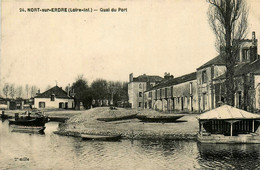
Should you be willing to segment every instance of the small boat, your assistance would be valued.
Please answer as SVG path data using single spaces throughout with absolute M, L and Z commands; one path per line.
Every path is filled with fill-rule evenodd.
M 117 141 L 121 139 L 122 137 L 121 133 L 120 135 L 97 135 L 85 134 L 81 134 L 81 138 L 84 140 L 94 140 L 109 141 Z
M 13 125 L 28 126 L 44 126 L 46 122 L 45 117 L 37 117 L 33 118 L 22 118 L 11 120 L 9 120 L 9 125 Z
M 142 115 L 137 115 L 136 117 L 143 122 L 154 122 L 165 123 L 174 122 L 178 119 L 184 116 L 185 115 L 169 115 L 165 116 L 167 115 L 153 116 L 154 117 L 150 116 Z
M 3 120 L 10 118 L 8 115 L 7 116 L 3 110 L 0 118 Z
M 133 114 L 131 115 L 122 116 L 118 117 L 104 118 L 97 118 L 98 121 L 105 121 L 106 122 L 115 121 L 124 120 L 137 118 L 136 117 L 137 114 Z
M 0 118 L 3 120 L 8 119 L 10 117 L 7 115 L 3 114 L 2 113 Z
M 35 113 L 35 115 L 31 116 L 31 113 L 28 112 L 28 113 L 26 111 L 25 116 L 20 116 L 19 118 L 19 113 L 16 113 L 15 115 L 15 119 L 9 120 L 9 124 L 13 130 L 11 131 L 28 132 L 40 132 L 40 133 L 44 131 L 45 127 L 45 123 L 49 122 L 48 121 L 48 117 L 47 117 L 40 113 Z M 21 115 L 23 115 L 22 113 Z M 28 114 L 28 116 L 26 115 Z
M 24 126 L 14 125 L 10 125 L 10 126 L 12 130 L 10 131 L 15 132 L 23 132 L 27 133 L 25 132 L 30 133 L 44 133 L 44 131 L 46 127 L 44 126 Z

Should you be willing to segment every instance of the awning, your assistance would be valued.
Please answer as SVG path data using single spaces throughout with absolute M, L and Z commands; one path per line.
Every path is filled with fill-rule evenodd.
M 232 120 L 249 119 L 260 119 L 260 115 L 251 113 L 234 107 L 232 107 L 228 105 L 224 105 L 209 111 L 202 114 L 197 118 L 200 120 Z

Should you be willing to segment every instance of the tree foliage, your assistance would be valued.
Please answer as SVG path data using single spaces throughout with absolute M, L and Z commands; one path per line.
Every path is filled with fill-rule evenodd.
M 79 108 L 80 106 L 80 102 L 82 102 L 85 108 L 89 108 L 91 102 L 89 102 L 89 89 L 87 81 L 84 77 L 83 75 L 79 75 L 76 79 L 76 80 L 72 85 L 71 89 L 73 90 L 71 90 L 74 94 L 75 92 L 74 101 L 75 99 L 76 108 Z
M 238 54 L 239 49 L 240 41 L 245 38 L 247 31 L 248 24 L 247 26 L 248 9 L 244 0 L 206 0 L 210 4 L 208 14 L 209 23 L 216 37 L 216 48 L 221 54 L 225 56 L 226 62 L 226 91 L 227 89 L 226 98 L 226 102 L 230 105 L 234 105 L 234 92 L 235 94 L 234 85 L 234 69 L 236 58 Z
M 75 92 L 75 101 L 76 105 L 80 105 L 78 104 L 82 101 L 85 108 L 89 108 L 92 106 L 103 106 L 107 104 L 112 105 L 116 105 L 118 100 L 119 101 L 126 101 L 128 97 L 127 90 L 127 83 L 123 83 L 118 81 L 109 81 L 102 79 L 97 79 L 92 82 L 89 88 L 87 82 L 87 81 L 83 76 L 78 76 L 78 77 L 72 86 L 72 91 Z M 103 103 L 103 101 L 107 101 L 109 103 Z
M 106 80 L 102 79 L 98 79 L 94 81 L 93 81 L 91 85 L 91 87 L 94 93 L 94 99 L 99 100 L 107 99 L 108 95 L 108 84 Z

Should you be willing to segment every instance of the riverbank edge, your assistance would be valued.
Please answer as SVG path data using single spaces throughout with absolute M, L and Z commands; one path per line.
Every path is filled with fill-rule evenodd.
M 149 139 L 154 140 L 193 140 L 197 141 L 197 134 L 136 134 L 134 135 L 122 134 L 122 138 L 125 139 L 144 140 L 145 138 L 145 140 Z M 61 131 L 57 130 L 59 131 L 55 131 L 52 133 L 62 136 L 67 136 L 80 138 L 83 133 L 76 131 Z M 106 134 L 100 133 L 97 135 L 104 135 Z M 117 135 L 119 135 L 118 133 Z

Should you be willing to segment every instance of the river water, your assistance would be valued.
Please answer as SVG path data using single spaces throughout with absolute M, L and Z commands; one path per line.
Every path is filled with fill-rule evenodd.
M 0 122 L 0 169 L 89 169 L 176 169 L 254 169 L 260 169 L 260 145 L 256 144 L 239 144 L 235 145 L 221 144 L 215 145 L 211 144 L 203 145 L 194 141 L 187 141 L 179 140 L 175 141 L 169 140 L 165 141 L 161 140 L 124 140 L 117 142 L 87 141 L 83 141 L 79 138 L 60 136 L 53 133 L 58 127 L 58 123 L 50 122 L 46 124 L 45 134 L 35 134 L 11 132 L 8 125 L 8 121 Z

